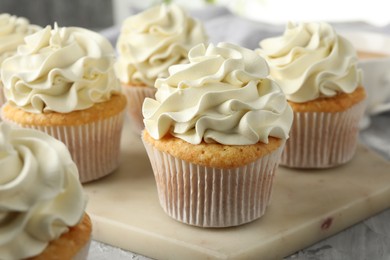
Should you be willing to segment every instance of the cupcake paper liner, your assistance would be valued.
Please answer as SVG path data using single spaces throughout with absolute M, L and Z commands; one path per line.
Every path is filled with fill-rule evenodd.
M 345 111 L 335 113 L 319 112 L 294 112 L 294 119 L 290 134 L 290 138 L 287 140 L 286 145 L 281 157 L 280 165 L 295 168 L 328 168 L 343 164 L 351 160 L 356 150 L 359 127 L 359 122 L 363 115 L 365 107 L 365 102 L 361 101 Z
M 89 182 L 107 175 L 113 171 L 119 166 L 120 150 L 120 141 L 124 115 L 124 111 L 116 115 L 106 119 L 81 125 L 69 126 L 48 126 L 26 125 L 20 125 L 3 117 L 4 121 L 24 127 L 36 129 L 45 132 L 50 135 L 63 142 L 68 148 L 72 157 L 78 168 L 81 183 Z
M 131 119 L 133 123 L 133 129 L 137 134 L 141 134 L 141 132 L 144 128 L 143 118 L 142 111 L 142 107 L 144 99 L 148 97 L 154 98 L 157 89 L 153 87 L 137 86 L 125 86 L 125 84 L 122 88 L 128 102 L 127 107 L 127 113 Z
M 167 153 L 158 150 L 144 140 L 145 147 L 149 157 L 155 177 L 160 204 L 165 212 L 174 219 L 187 224 L 202 227 L 224 227 L 235 226 L 250 222 L 264 215 L 267 206 L 269 205 L 275 173 L 284 144 L 275 151 L 247 165 L 229 169 L 221 169 L 198 165 L 176 158 Z

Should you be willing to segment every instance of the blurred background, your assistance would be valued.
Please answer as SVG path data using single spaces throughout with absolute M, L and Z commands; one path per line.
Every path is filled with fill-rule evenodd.
M 28 18 L 31 23 L 39 25 L 43 27 L 47 25 L 53 25 L 56 20 L 60 26 L 79 26 L 88 28 L 98 30 L 114 25 L 113 12 L 113 0 L 28 0 L 0 0 L 0 13 L 7 13 Z
M 26 17 L 33 23 L 43 26 L 48 24 L 52 24 L 56 21 L 62 26 L 79 26 L 99 30 L 119 24 L 128 16 L 140 10 L 161 2 L 174 2 L 191 10 L 198 10 L 207 6 L 214 8 L 217 6 L 224 6 L 230 11 L 235 14 L 252 20 L 277 24 L 283 24 L 288 21 L 292 21 L 319 20 L 333 22 L 357 21 L 371 24 L 380 27 L 387 26 L 390 22 L 390 18 L 388 6 L 388 1 L 382 0 L 358 0 L 354 1 L 332 0 L 321 1 L 305 0 L 193 0 L 141 0 L 32 0 L 0 0 L 0 13 L 4 12 Z

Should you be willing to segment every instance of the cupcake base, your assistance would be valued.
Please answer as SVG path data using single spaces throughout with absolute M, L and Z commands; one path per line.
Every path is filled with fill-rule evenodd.
M 23 127 L 36 129 L 45 132 L 50 135 L 63 142 L 69 150 L 71 155 L 79 170 L 80 182 L 85 183 L 103 177 L 114 171 L 119 165 L 120 141 L 126 102 L 124 96 L 117 95 L 108 102 L 100 103 L 85 111 L 78 111 L 67 114 L 50 113 L 48 114 L 32 114 L 6 104 L 2 111 L 2 117 L 5 122 Z M 114 110 L 110 112 L 110 107 L 114 107 Z
M 148 97 L 150 98 L 154 98 L 157 89 L 153 87 L 143 86 L 131 85 L 127 85 L 123 84 L 122 86 L 123 92 L 126 96 L 128 105 L 127 106 L 127 114 L 131 119 L 133 123 L 133 129 L 137 134 L 141 134 L 141 132 L 145 127 L 143 122 L 142 107 L 144 99 Z
M 29 260 L 36 260 L 59 259 L 64 259 L 83 260 L 87 259 L 91 239 L 92 227 L 91 220 L 87 214 L 84 215 L 80 223 L 74 227 L 71 227 L 69 231 L 63 234 L 57 239 L 49 243 L 45 250 L 40 254 L 36 256 L 26 259 Z
M 155 177 L 160 204 L 165 212 L 174 219 L 187 224 L 202 227 L 225 227 L 241 225 L 250 222 L 263 216 L 270 201 L 275 172 L 285 142 L 280 142 L 279 147 L 264 156 L 244 165 L 230 168 L 220 168 L 205 166 L 186 161 L 173 156 L 166 152 L 159 150 L 143 137 L 143 141 L 151 163 Z
M 357 102 L 349 107 L 342 111 L 332 111 L 328 112 L 312 111 L 298 111 L 293 105 L 294 115 L 294 119 L 290 134 L 290 138 L 287 140 L 286 145 L 281 157 L 280 165 L 293 168 L 328 168 L 337 166 L 346 163 L 352 159 L 356 149 L 359 130 L 359 123 L 364 113 L 365 108 L 364 95 L 364 90 L 362 98 L 361 93 L 362 89 L 358 89 L 357 93 L 352 94 Z M 345 104 L 342 99 L 338 99 L 338 103 L 341 107 Z M 337 107 L 328 105 L 326 109 L 337 109 Z M 326 101 L 322 100 L 324 106 Z M 351 102 L 352 98 L 347 101 Z

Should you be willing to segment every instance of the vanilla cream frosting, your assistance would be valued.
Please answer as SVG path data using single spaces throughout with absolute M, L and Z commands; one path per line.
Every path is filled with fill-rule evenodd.
M 332 27 L 326 23 L 303 23 L 296 25 L 289 22 L 283 36 L 265 39 L 260 42 L 260 48 L 256 51 L 267 60 L 270 68 L 270 75 L 271 79 L 275 80 L 285 93 L 288 100 L 299 103 L 314 100 L 320 97 L 331 97 L 341 93 L 351 93 L 361 84 L 361 73 L 357 66 L 357 57 L 356 52 L 351 43 L 344 38 L 338 35 Z
M 86 198 L 78 178 L 78 170 L 64 144 L 42 132 L 32 129 L 12 128 L 4 123 L 0 123 L 0 167 L 1 171 L 0 178 L 0 259 L 22 259 L 39 254 L 45 249 L 49 242 L 57 238 L 63 233 L 68 231 L 68 227 L 76 225 L 83 216 L 86 204 Z
M 156 84 L 157 91 L 156 100 L 148 98 L 144 101 L 143 108 L 144 121 L 146 129 L 154 139 L 160 139 L 168 133 L 193 144 L 198 144 L 203 141 L 207 143 L 215 142 L 228 145 L 247 145 L 259 142 L 268 143 L 268 136 L 287 139 L 293 118 L 292 111 L 286 100 L 285 96 L 278 86 L 271 80 L 267 78 L 269 70 L 265 60 L 251 50 L 227 43 L 220 43 L 215 47 L 212 43 L 206 48 L 202 43 L 189 50 L 189 63 L 170 66 L 168 78 L 157 79 Z
M 22 44 L 24 37 L 37 31 L 41 29 L 40 27 L 35 25 L 31 25 L 27 19 L 22 17 L 18 17 L 5 13 L 0 14 L 0 64 L 8 57 L 15 53 L 17 49 L 18 45 Z
M 157 77 L 164 77 L 168 75 L 168 67 L 174 64 L 183 63 L 187 61 L 187 54 L 190 48 L 197 44 L 207 42 L 207 37 L 202 24 L 198 21 L 188 16 L 181 8 L 174 4 L 168 5 L 162 4 L 151 8 L 139 14 L 127 18 L 123 23 L 120 35 L 118 39 L 117 46 L 119 56 L 118 61 L 115 66 L 117 75 L 121 82 L 126 83 L 136 83 L 148 86 L 153 86 Z
M 112 94 L 120 91 L 120 85 L 115 75 L 113 67 L 115 52 L 108 40 L 96 33 L 86 29 L 75 27 L 59 27 L 55 25 L 54 29 L 49 26 L 25 38 L 25 44 L 20 46 L 16 54 L 2 62 L 1 74 L 5 90 L 5 94 L 10 103 L 32 113 L 54 112 L 65 113 L 87 109 L 96 103 L 108 101 Z

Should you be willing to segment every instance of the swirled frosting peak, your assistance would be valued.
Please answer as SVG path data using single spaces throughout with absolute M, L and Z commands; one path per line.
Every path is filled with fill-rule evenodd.
M 190 17 L 178 6 L 174 4 L 169 5 L 163 4 L 151 8 L 141 13 L 126 19 L 123 23 L 120 35 L 117 44 L 117 48 L 119 55 L 118 61 L 116 65 L 116 72 L 121 82 L 128 83 L 140 83 L 149 86 L 153 86 L 157 77 L 164 77 L 168 75 L 168 66 L 180 63 L 187 61 L 187 54 L 190 48 L 197 44 L 207 42 L 207 37 L 202 24 L 198 21 Z
M 283 35 L 279 37 L 271 38 L 266 39 L 260 42 L 260 49 L 257 50 L 267 61 L 269 65 L 271 78 L 277 82 L 287 96 L 287 99 L 297 103 L 310 101 L 322 97 L 330 97 L 342 92 L 347 93 L 353 92 L 361 82 L 361 72 L 357 68 L 357 59 L 356 52 L 351 43 L 337 34 L 333 28 L 328 23 L 303 23 L 296 25 L 289 22 Z
M 39 254 L 45 249 L 49 242 L 57 238 L 63 233 L 68 231 L 68 227 L 76 225 L 83 216 L 86 202 L 86 198 L 78 178 L 78 170 L 64 144 L 40 131 L 30 129 L 12 128 L 4 123 L 0 123 L 0 232 L 0 259 L 24 259 Z
M 189 51 L 189 63 L 170 66 L 168 78 L 157 79 L 156 84 L 157 91 L 156 100 L 148 99 L 144 100 L 143 109 L 145 128 L 154 139 L 160 139 L 168 133 L 193 144 L 198 144 L 203 141 L 209 143 L 215 142 L 228 145 L 246 145 L 261 142 L 268 143 L 268 136 L 287 139 L 293 118 L 291 109 L 282 91 L 273 81 L 268 79 L 268 67 L 264 59 L 251 50 L 227 43 L 220 43 L 216 46 L 210 44 L 207 48 L 202 44 L 196 46 Z
M 38 26 L 29 24 L 28 20 L 22 17 L 18 17 L 5 13 L 0 14 L 0 64 L 8 57 L 12 55 L 16 52 L 18 45 L 22 44 L 24 37 L 35 32 L 41 28 Z
M 113 48 L 107 39 L 96 33 L 86 29 L 75 27 L 54 27 L 48 26 L 36 33 L 26 37 L 24 45 L 19 46 L 17 53 L 3 62 L 1 73 L 6 96 L 10 103 L 19 107 L 29 112 L 40 113 L 52 111 L 61 113 L 65 113 L 90 108 L 96 103 L 103 102 L 109 100 L 112 94 L 120 91 L 120 85 L 115 75 L 113 68 L 115 53 Z

